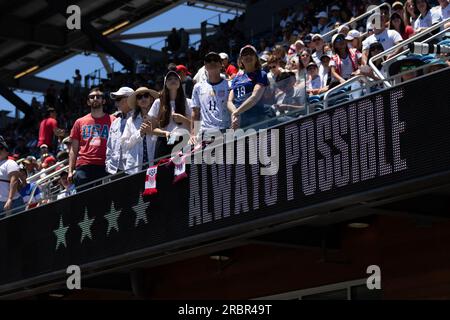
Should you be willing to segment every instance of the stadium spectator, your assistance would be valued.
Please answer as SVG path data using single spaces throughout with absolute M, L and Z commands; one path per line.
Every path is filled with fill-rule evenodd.
M 342 23 L 342 19 L 340 15 L 341 15 L 341 10 L 339 6 L 337 5 L 333 5 L 330 9 L 331 15 L 330 19 L 330 23 L 334 24 L 338 23 Z
M 332 51 L 328 51 L 323 54 L 322 55 L 320 59 L 319 71 L 319 75 L 321 78 L 322 86 L 328 86 L 331 80 L 331 70 L 329 66 L 332 56 Z
M 284 70 L 285 69 L 281 68 L 280 61 L 277 57 L 273 56 L 270 56 L 267 62 L 267 66 L 269 71 L 267 75 L 269 82 L 270 86 L 273 88 L 275 84 L 276 80 L 276 78 L 280 73 L 284 71 Z
M 77 119 L 74 124 L 71 131 L 70 138 L 72 143 L 69 155 L 69 168 L 68 179 L 70 183 L 74 183 L 76 188 L 87 183 L 101 178 L 107 175 L 105 168 L 106 150 L 107 140 L 111 124 L 115 118 L 103 111 L 105 100 L 103 92 L 98 88 L 92 88 L 88 94 L 87 104 L 90 108 L 90 113 L 83 117 Z
M 19 172 L 19 189 L 18 191 L 27 209 L 30 209 L 39 206 L 42 199 L 42 195 L 41 190 L 36 184 L 36 182 L 27 183 L 27 172 L 26 168 L 22 166 Z
M 359 67 L 361 58 L 361 54 L 355 48 L 349 49 L 345 41 L 344 36 L 340 34 L 333 35 L 332 45 L 335 53 L 330 63 L 331 73 L 334 79 L 342 83 L 349 79 L 354 75 L 355 75 Z
M 124 170 L 126 161 L 124 151 L 123 151 L 121 138 L 124 132 L 126 123 L 130 113 L 130 107 L 128 104 L 128 97 L 134 93 L 134 90 L 128 87 L 121 87 L 118 91 L 110 93 L 110 97 L 114 100 L 119 112 L 118 113 L 116 118 L 111 125 L 109 134 L 108 136 L 106 154 L 106 163 L 105 161 L 106 171 L 110 174 L 115 174 Z
M 404 6 L 402 2 L 398 1 L 397 1 L 393 3 L 391 9 L 392 9 L 391 16 L 391 18 L 393 13 L 397 13 L 403 19 Z
M 181 40 L 176 28 L 173 28 L 167 39 L 168 46 L 167 47 L 168 50 L 173 52 L 177 52 L 180 48 L 181 44 Z
M 332 30 L 332 26 L 335 24 L 328 21 L 328 15 L 325 11 L 321 11 L 318 15 L 314 16 L 318 19 L 318 24 L 312 30 L 313 33 L 318 33 L 322 35 Z
M 38 166 L 37 159 L 33 156 L 29 156 L 22 162 L 27 172 L 27 176 L 28 178 L 38 173 Z
M 414 3 L 413 0 L 406 0 L 404 7 L 403 20 L 404 18 L 405 25 L 410 26 L 414 26 L 415 22 L 420 14 L 420 13 Z
M 414 33 L 414 29 L 410 26 L 405 26 L 404 22 L 400 15 L 398 13 L 394 12 L 391 16 L 390 21 L 390 25 L 389 29 L 397 31 L 402 37 L 403 40 L 405 40 L 412 36 Z
M 176 65 L 176 70 L 180 77 L 182 82 L 182 86 L 186 97 L 191 98 L 194 84 L 194 82 L 191 76 L 191 74 L 188 70 L 186 66 L 182 65 Z
M 412 54 L 407 56 L 403 55 L 397 58 L 389 67 L 389 76 L 393 76 L 401 74 L 399 81 L 402 82 L 413 79 L 418 76 L 423 74 L 423 70 L 414 70 L 425 64 L 424 63 L 420 56 Z
M 187 52 L 187 51 L 189 47 L 189 42 L 190 36 L 188 32 L 183 28 L 180 28 L 179 32 L 180 42 L 180 47 L 179 51 L 183 53 Z
M 55 108 L 48 108 L 45 119 L 41 121 L 39 130 L 39 134 L 38 147 L 44 144 L 48 146 L 49 149 L 53 150 L 54 145 L 53 140 L 54 142 L 54 135 L 58 133 L 57 128 L 58 130 L 57 114 Z
M 302 50 L 306 48 L 305 45 L 302 40 L 296 40 L 294 44 L 293 43 L 289 49 L 288 54 L 289 55 L 298 55 L 300 54 Z
M 245 127 L 257 123 L 266 119 L 265 114 L 264 105 L 261 101 L 266 87 L 269 85 L 266 72 L 262 71 L 259 59 L 255 48 L 249 44 L 241 48 L 239 56 L 239 65 L 243 72 L 238 74 L 232 81 L 231 85 L 231 89 L 228 100 L 228 109 L 231 113 L 232 128 Z
M 222 62 L 222 65 L 225 71 L 226 77 L 227 75 L 227 80 L 230 80 L 234 78 L 238 72 L 239 71 L 238 68 L 231 63 L 230 63 L 228 55 L 225 53 L 223 52 L 219 54 Z
M 57 200 L 62 199 L 71 195 L 76 194 L 76 192 L 75 185 L 69 182 L 68 178 L 68 174 L 66 171 L 62 171 L 64 172 L 61 172 L 59 181 L 58 181 L 60 185 L 60 191 L 57 196 Z
M 20 159 L 25 158 L 30 152 L 29 148 L 26 146 L 26 142 L 24 138 L 25 137 L 19 136 L 16 141 L 16 145 L 13 150 L 13 154 L 17 154 L 19 158 Z
M 50 107 L 54 108 L 54 107 L 56 103 L 56 91 L 55 87 L 53 83 L 51 83 L 47 89 L 46 91 L 45 100 L 45 104 Z
M 191 135 L 195 137 L 196 131 L 195 133 L 194 121 L 200 121 L 200 133 L 202 134 L 209 131 L 220 130 L 224 131 L 226 129 L 230 127 L 230 115 L 227 108 L 228 90 L 228 82 L 220 77 L 220 73 L 222 56 L 214 52 L 210 52 L 205 56 L 204 61 L 205 66 L 208 73 L 208 80 L 204 82 L 199 83 L 194 86 L 192 103 L 193 107 L 192 112 L 192 124 Z
M 275 97 L 276 104 L 274 106 L 276 110 L 282 113 L 286 111 L 304 110 L 305 94 L 304 87 L 302 86 L 296 85 L 296 80 L 295 73 L 287 71 L 281 72 L 281 74 L 277 76 L 276 80 L 278 91 Z
M 442 21 L 447 19 L 450 18 L 450 4 L 448 0 L 438 0 L 439 6 L 435 7 L 435 13 L 437 17 L 438 21 Z
M 358 30 L 353 29 L 348 32 L 345 38 L 345 39 L 347 42 L 347 46 L 350 48 L 354 48 L 358 50 L 360 52 L 362 51 L 362 47 L 361 34 Z
M 273 50 L 272 55 L 278 58 L 279 59 L 282 66 L 284 68 L 287 63 L 287 54 L 285 48 L 281 45 L 276 45 Z
M 348 32 L 350 31 L 350 27 L 347 25 L 341 25 L 338 29 L 338 33 L 343 35 L 346 36 L 347 36 Z
M 325 44 L 321 35 L 319 34 L 315 34 L 314 36 L 313 34 L 312 40 L 314 47 L 314 51 L 311 57 L 312 59 L 316 64 L 320 64 L 320 58 L 324 52 L 324 48 Z
M 18 192 L 19 180 L 19 167 L 15 161 L 8 159 L 9 152 L 8 151 L 9 148 L 2 136 L 0 136 L 0 217 L 4 216 L 7 210 L 8 211 L 23 205 L 23 201 Z
M 397 31 L 393 30 L 389 30 L 385 28 L 384 24 L 382 24 L 380 29 L 374 27 L 374 34 L 373 34 L 363 41 L 362 46 L 363 52 L 362 63 L 363 65 L 367 64 L 368 51 L 370 44 L 376 42 L 380 42 L 383 46 L 384 50 L 387 50 L 398 44 L 403 40 L 401 35 Z M 399 49 L 387 56 L 389 57 L 393 56 L 403 50 L 400 47 Z
M 190 132 L 191 126 L 191 121 L 192 101 L 185 96 L 180 77 L 177 72 L 169 71 L 164 78 L 164 86 L 159 98 L 154 101 L 149 113 L 153 129 L 153 134 L 157 136 L 154 159 L 171 154 L 172 147 L 177 143 L 182 142 L 177 138 L 184 133 L 179 129 L 184 129 Z
M 312 42 L 312 34 L 307 34 L 303 39 L 303 41 L 305 45 L 308 48 L 306 49 L 313 50 L 314 48 L 314 44 Z
M 379 42 L 373 42 L 369 47 L 369 53 L 368 58 L 369 60 L 374 56 L 384 51 L 382 44 Z M 375 80 L 382 80 L 374 73 L 372 68 L 366 65 L 367 66 L 363 66 L 359 69 L 361 70 L 361 74 L 365 75 Z M 383 67 L 382 66 L 383 58 L 374 61 L 374 64 L 386 78 L 386 74 Z
M 159 93 L 146 87 L 140 87 L 132 94 L 127 98 L 128 104 L 131 109 L 131 115 L 126 121 L 126 125 L 121 140 L 123 147 L 123 155 L 125 159 L 124 168 L 125 173 L 130 174 L 136 173 L 143 169 L 147 168 L 149 163 L 153 161 L 155 152 L 156 137 L 152 136 L 153 129 L 150 117 L 148 114 L 155 100 L 159 97 Z
M 53 155 L 49 152 L 48 146 L 45 144 L 44 144 L 40 146 L 40 157 L 38 161 L 38 163 L 42 164 L 46 157 L 51 156 Z
M 322 79 L 319 74 L 319 69 L 316 63 L 312 62 L 307 66 L 307 70 L 308 78 L 306 84 L 307 93 L 313 95 L 317 95 L 322 93 L 328 90 L 328 87 L 322 83 Z
M 440 18 L 439 19 L 439 14 L 433 13 L 431 10 L 431 5 L 430 5 L 428 0 L 413 0 L 414 5 L 420 13 L 414 24 L 414 29 L 416 33 L 420 32 L 430 27 L 434 24 L 438 22 L 439 22 Z
M 297 78 L 297 83 L 300 83 L 306 81 L 306 69 L 309 63 L 312 61 L 311 56 L 310 50 L 306 49 L 304 49 L 301 53 L 300 55 L 298 71 L 296 76 Z

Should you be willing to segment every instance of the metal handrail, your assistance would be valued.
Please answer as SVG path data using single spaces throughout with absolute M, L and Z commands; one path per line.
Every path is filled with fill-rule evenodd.
M 378 6 L 362 14 L 354 19 L 351 20 L 341 25 L 340 27 L 347 26 L 348 26 L 356 22 L 361 20 L 366 17 L 369 16 L 377 11 L 380 7 L 384 6 L 388 6 L 390 11 L 391 7 L 392 6 L 388 3 L 383 3 Z M 338 28 L 336 29 L 331 30 L 323 35 L 322 36 L 324 39 L 337 32 Z
M 34 197 L 36 191 L 38 187 L 48 184 L 48 183 L 53 182 L 53 180 L 51 181 L 50 180 L 55 177 L 59 175 L 60 175 L 61 172 L 68 170 L 69 166 L 67 165 L 48 175 L 36 181 L 35 185 L 30 196 L 29 202 L 27 203 L 27 207 L 29 206 L 31 202 Z M 50 181 L 45 181 L 48 180 Z
M 61 165 L 65 165 L 68 161 L 68 159 L 65 159 L 65 160 L 58 162 L 52 166 L 44 170 L 39 172 L 28 178 L 27 179 L 27 183 L 30 183 L 36 180 L 40 180 L 39 179 L 41 175 L 51 171 Z
M 383 57 L 389 53 L 393 52 L 406 45 L 424 36 L 424 34 L 428 33 L 437 29 L 443 26 L 447 23 L 450 22 L 450 18 L 442 21 L 417 34 L 414 35 L 408 39 L 382 52 L 369 59 L 368 65 L 372 68 L 373 72 L 381 79 L 384 80 L 386 79 L 379 69 L 375 66 L 374 61 Z M 384 81 L 386 87 L 391 87 L 391 85 L 388 81 Z
M 450 31 L 450 27 L 449 27 L 445 29 L 444 29 L 438 33 L 433 35 L 430 37 L 422 41 L 421 43 L 425 43 L 441 35 L 446 33 L 446 32 Z M 384 65 L 393 60 L 404 54 L 408 53 L 410 50 L 409 48 L 382 62 L 383 66 Z
M 362 78 L 366 78 L 366 76 L 364 75 L 359 75 L 349 79 L 343 83 L 342 83 L 335 87 L 327 91 L 324 96 L 323 100 L 323 104 L 324 108 L 327 108 L 328 106 L 328 98 L 331 93 L 348 85 L 351 83 L 356 81 L 357 79 L 358 81 Z

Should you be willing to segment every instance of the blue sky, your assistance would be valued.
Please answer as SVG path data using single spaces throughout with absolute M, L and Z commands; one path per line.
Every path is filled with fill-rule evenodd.
M 218 23 L 218 13 L 208 10 L 201 9 L 184 5 L 180 5 L 162 15 L 158 16 L 124 32 L 124 34 L 158 31 L 171 30 L 173 27 L 178 28 L 200 28 L 200 23 L 208 18 L 211 23 Z M 59 64 L 37 74 L 37 76 L 54 80 L 63 81 L 72 77 L 76 68 L 80 69 L 82 75 L 90 73 L 97 69 L 102 69 L 103 67 L 99 59 L 96 55 L 85 56 L 81 54 L 73 57 Z M 160 50 L 163 45 L 162 38 L 154 38 L 150 39 L 142 39 L 125 41 L 133 44 L 148 47 L 151 45 L 154 50 Z M 16 90 L 16 94 L 29 104 L 33 96 L 37 97 L 39 101 L 43 101 L 42 95 L 29 92 L 20 92 Z M 15 107 L 13 106 L 0 95 L 0 110 L 6 110 L 11 111 L 10 116 L 15 115 Z M 235 17 L 234 15 L 226 14 L 221 14 L 221 21 L 224 22 Z M 120 70 L 122 66 L 112 58 L 110 58 L 110 63 L 114 63 L 114 70 Z M 190 38 L 191 43 L 200 39 L 200 35 L 191 35 Z

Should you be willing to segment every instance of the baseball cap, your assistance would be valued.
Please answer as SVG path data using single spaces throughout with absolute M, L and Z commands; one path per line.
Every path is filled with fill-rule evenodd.
M 323 37 L 319 34 L 314 34 L 312 37 L 313 42 L 316 38 L 323 39 Z
M 223 52 L 219 54 L 219 55 L 222 60 L 227 59 L 229 59 L 228 55 L 225 53 Z
M 177 65 L 176 67 L 176 71 L 178 72 L 182 72 L 188 75 L 192 75 L 191 74 L 188 70 L 186 66 L 182 65 Z
M 56 159 L 52 156 L 49 156 L 45 158 L 43 162 L 43 164 L 47 165 L 48 166 L 56 163 Z
M 250 45 L 245 45 L 245 46 L 241 48 L 240 52 L 240 56 L 242 55 L 243 51 L 247 49 L 251 49 L 256 55 L 257 53 L 257 51 L 254 46 Z
M 341 25 L 338 29 L 338 33 L 342 33 L 342 32 L 344 29 L 349 30 L 350 30 L 349 26 L 347 25 Z
M 347 40 L 352 40 L 356 38 L 359 38 L 361 35 L 359 31 L 354 29 L 352 30 L 350 30 L 345 38 Z
M 297 40 L 295 43 L 295 45 L 300 44 L 301 46 L 305 46 L 304 42 L 301 40 Z
M 41 149 L 44 148 L 48 148 L 48 145 L 46 144 L 42 144 L 40 147 Z
M 110 93 L 110 97 L 113 99 L 117 97 L 128 97 L 134 93 L 134 90 L 128 87 L 121 87 L 118 91 Z
M 393 3 L 392 6 L 393 9 L 396 7 L 400 6 L 402 9 L 403 7 L 404 6 L 402 2 L 398 1 L 397 1 Z
M 331 11 L 339 11 L 340 9 L 340 7 L 336 5 L 333 5 L 330 10 Z
M 321 11 L 318 15 L 314 16 L 319 19 L 322 18 L 328 18 L 328 14 L 324 11 Z
M 333 47 L 334 45 L 334 43 L 339 40 L 340 41 L 345 40 L 345 39 L 344 35 L 338 33 L 338 34 L 333 35 L 332 40 L 332 42 L 331 40 Z

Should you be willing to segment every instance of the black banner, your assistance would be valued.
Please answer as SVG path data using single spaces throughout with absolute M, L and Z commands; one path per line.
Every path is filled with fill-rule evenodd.
M 113 262 L 118 264 L 139 256 L 130 254 L 142 249 L 149 249 L 145 254 L 157 255 L 181 247 L 177 240 L 186 239 L 185 245 L 193 246 L 203 241 L 235 234 L 232 228 L 269 217 L 276 217 L 290 210 L 297 209 L 296 219 L 302 217 L 302 208 L 362 192 L 450 170 L 450 96 L 448 88 L 450 71 L 446 70 L 424 78 L 279 126 L 278 139 L 266 139 L 272 147 L 278 140 L 279 154 L 276 175 L 261 175 L 261 170 L 269 168 L 260 164 L 212 165 L 187 165 L 188 178 L 174 182 L 174 166 L 168 165 L 160 167 L 157 174 L 157 194 L 145 200 L 142 195 L 145 177 L 144 173 L 127 177 L 81 193 L 66 199 L 0 221 L 0 293 L 12 289 L 8 284 L 48 274 L 48 280 L 64 277 L 68 265 L 86 265 L 93 262 L 106 268 Z M 255 155 L 248 140 L 243 154 L 235 150 L 234 157 L 249 160 Z

